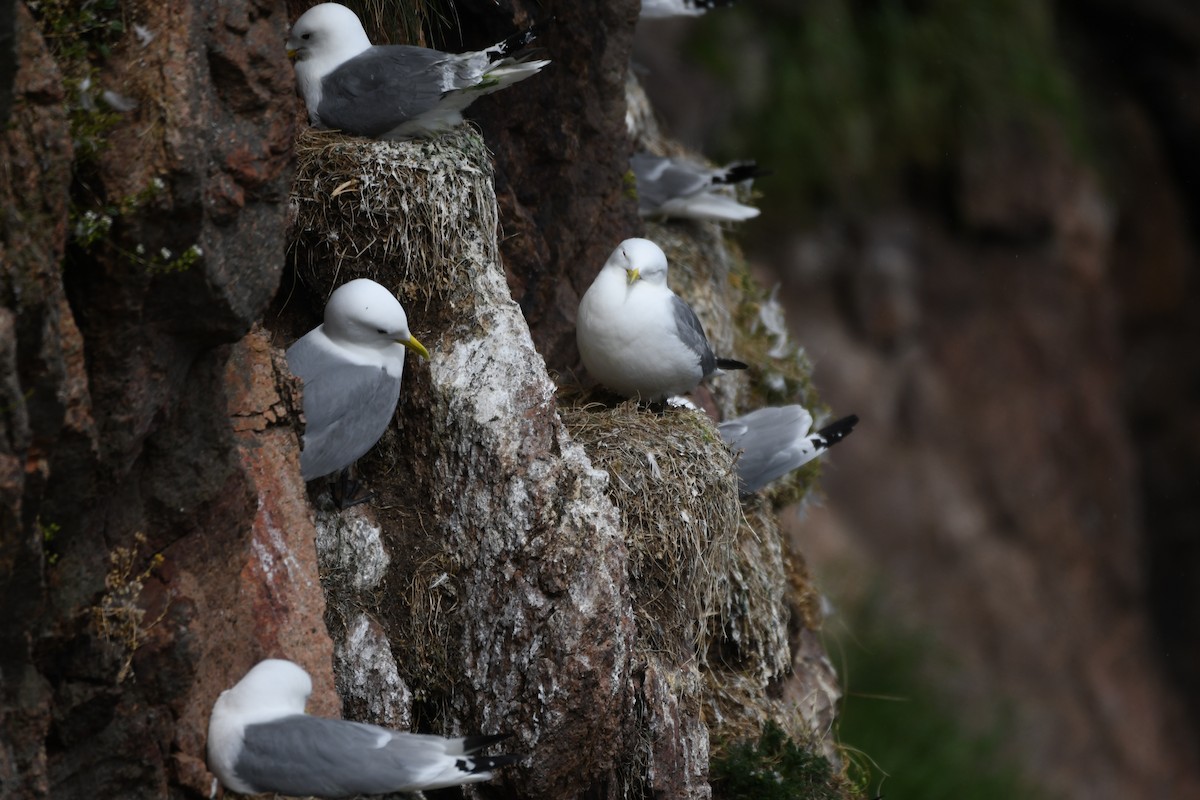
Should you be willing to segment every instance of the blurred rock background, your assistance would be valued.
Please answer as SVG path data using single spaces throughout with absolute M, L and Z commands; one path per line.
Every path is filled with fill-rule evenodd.
M 790 326 L 815 364 L 815 383 L 835 413 L 856 412 L 864 419 L 852 443 L 833 454 L 825 470 L 826 502 L 796 520 L 797 547 L 814 561 L 837 612 L 826 629 L 838 633 L 848 695 L 842 737 L 878 763 L 872 780 L 887 797 L 1191 797 L 1200 794 L 1196 733 L 1200 707 L 1197 570 L 1200 540 L 1200 284 L 1197 279 L 1200 10 L 1187 2 L 997 2 L 748 1 L 700 20 L 641 23 L 634 55 L 643 81 L 669 132 L 715 159 L 754 158 L 774 173 L 757 183 L 763 215 L 737 234 L 767 283 L 778 282 Z M 933 763 L 958 763 L 959 779 Z

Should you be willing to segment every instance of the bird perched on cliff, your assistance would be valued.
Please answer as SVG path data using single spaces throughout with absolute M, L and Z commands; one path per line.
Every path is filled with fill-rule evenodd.
M 410 333 L 403 305 L 384 287 L 370 279 L 356 279 L 343 284 L 331 294 L 324 311 L 324 322 L 294 343 L 285 353 L 290 370 L 303 381 L 303 407 L 306 423 L 300 470 L 306 482 L 345 469 L 375 445 L 390 423 L 399 398 L 406 347 L 429 359 L 429 351 Z
M 858 422 L 857 415 L 847 416 L 828 425 L 815 432 L 811 432 L 813 422 L 810 413 L 799 404 L 779 407 L 764 407 L 732 420 L 720 423 L 717 430 L 733 451 L 740 454 L 736 463 L 739 479 L 739 489 L 742 494 L 751 494 L 776 479 L 818 457 L 849 434 Z
M 477 752 L 507 737 L 503 736 L 472 736 L 455 738 L 400 732 L 373 725 L 307 715 L 304 707 L 313 687 L 308 673 L 290 660 L 267 659 L 257 664 L 233 688 L 223 691 L 215 702 L 210 719 L 207 744 L 208 766 L 226 788 L 243 794 L 276 793 L 287 795 L 332 798 L 400 792 L 413 792 L 489 780 L 493 769 L 520 761 L 520 755 L 484 756 Z
M 640 15 L 642 19 L 663 18 L 681 16 L 699 16 L 714 8 L 732 6 L 735 0 L 642 0 Z
M 701 381 L 724 369 L 746 369 L 746 363 L 715 357 L 696 313 L 667 286 L 667 258 L 655 242 L 639 238 L 626 239 L 615 249 L 579 303 L 577 318 L 577 343 L 584 366 L 592 377 L 615 393 L 645 402 L 655 402 L 693 390 Z
M 735 162 L 715 169 L 685 159 L 662 157 L 643 152 L 635 154 L 630 161 L 637 183 L 638 211 L 641 217 L 669 217 L 724 221 L 740 221 L 756 217 L 760 214 L 759 209 L 738 202 L 732 190 L 736 185 L 746 183 L 763 174 L 753 161 Z
M 311 125 L 378 139 L 399 139 L 438 134 L 462 122 L 462 111 L 479 97 L 504 88 L 538 72 L 550 62 L 532 59 L 532 54 L 509 56 L 536 37 L 533 27 L 484 50 L 453 55 L 424 47 L 401 45 L 372 46 L 356 13 L 338 3 L 323 3 L 310 8 L 294 23 L 286 46 L 289 57 L 294 59 L 297 83 L 304 98 Z

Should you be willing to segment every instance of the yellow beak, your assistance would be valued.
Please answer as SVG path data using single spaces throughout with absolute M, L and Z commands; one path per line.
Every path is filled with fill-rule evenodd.
M 409 340 L 397 340 L 397 342 L 403 345 L 407 348 L 417 353 L 428 360 L 430 356 L 427 350 L 415 337 L 410 335 Z
M 628 284 L 631 285 L 640 279 L 640 271 L 636 268 L 631 269 L 626 269 L 627 275 Z
M 297 58 L 298 51 L 294 49 L 289 49 L 285 52 L 289 60 L 293 61 Z

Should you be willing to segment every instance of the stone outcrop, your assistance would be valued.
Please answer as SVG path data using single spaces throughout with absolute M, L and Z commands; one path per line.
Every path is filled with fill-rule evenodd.
M 559 71 L 524 104 L 560 108 L 560 117 L 521 115 L 514 104 L 487 112 L 522 120 L 496 142 L 501 179 L 474 128 L 431 142 L 386 144 L 297 132 L 292 74 L 280 48 L 289 21 L 280 4 L 265 2 L 136 6 L 119 20 L 90 21 L 79 50 L 48 50 L 25 6 L 17 6 L 17 65 L 0 191 L 11 209 L 0 227 L 0 593 L 7 615 L 1 629 L 0 779 L 11 797 L 204 797 L 214 788 L 203 761 L 207 717 L 216 696 L 263 656 L 298 660 L 315 679 L 309 711 L 436 731 L 508 731 L 529 758 L 482 792 L 515 797 L 619 796 L 643 790 L 662 797 L 708 797 L 709 730 L 739 736 L 774 718 L 799 736 L 826 732 L 838 690 L 813 638 L 812 589 L 775 531 L 769 499 L 742 513 L 730 458 L 705 415 L 677 412 L 702 447 L 676 449 L 690 504 L 656 503 L 684 538 L 639 537 L 617 510 L 628 499 L 567 427 L 540 345 L 556 369 L 570 368 L 569 329 L 577 298 L 616 242 L 637 230 L 625 183 L 624 82 L 635 3 L 602 4 L 600 17 L 573 8 L 546 37 Z M 395 288 L 433 358 L 408 364 L 397 423 L 360 465 L 372 503 L 337 513 L 298 477 L 301 405 L 281 347 L 315 324 L 331 287 L 364 274 Z M 708 251 L 684 280 L 717 341 L 735 344 L 731 256 L 711 227 L 696 238 L 664 227 L 674 253 Z M 664 600 L 634 567 L 660 557 L 645 541 L 717 557 L 663 577 L 666 588 L 708 587 L 674 609 L 694 616 L 667 630 L 651 611 Z M 501 264 L 498 207 L 522 238 Z M 733 383 L 713 391 L 714 408 L 733 410 L 748 388 Z M 657 465 L 637 452 L 633 468 L 653 487 Z
M 291 140 L 291 72 L 277 51 L 288 22 L 272 5 L 142 6 L 128 20 L 140 26 L 114 42 L 101 71 L 65 52 L 52 61 L 28 11 L 17 4 L 17 70 L 11 121 L 4 138 L 3 314 L 3 506 L 4 692 L 0 769 L 7 796 L 163 796 L 211 789 L 202 756 L 208 711 L 217 694 L 259 657 L 290 648 L 317 676 L 316 706 L 334 714 L 340 707 L 332 682 L 309 512 L 295 469 L 294 389 L 259 333 L 238 344 L 271 299 L 282 269 Z M 102 91 L 119 92 L 126 111 L 104 110 Z

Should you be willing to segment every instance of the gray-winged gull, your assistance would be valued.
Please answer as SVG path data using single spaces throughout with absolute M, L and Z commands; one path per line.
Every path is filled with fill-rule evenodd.
M 246 795 L 273 792 L 286 795 L 332 798 L 399 792 L 413 792 L 489 780 L 493 769 L 520 761 L 520 755 L 484 756 L 477 752 L 506 736 L 473 736 L 454 738 L 394 731 L 370 724 L 306 715 L 305 704 L 313 686 L 306 671 L 289 660 L 269 659 L 258 663 L 233 687 L 220 693 L 210 716 L 207 746 L 208 766 L 226 788 Z
M 404 365 L 405 347 L 429 358 L 428 350 L 410 333 L 404 308 L 389 290 L 374 281 L 364 278 L 347 282 L 332 293 L 324 309 L 324 322 L 293 344 L 285 353 L 290 370 L 303 381 L 303 410 L 307 421 L 301 460 L 301 473 L 306 482 L 335 472 L 351 465 L 377 442 L 391 421 L 398 401 Z
M 816 458 L 847 436 L 858 422 L 857 415 L 846 416 L 812 433 L 812 418 L 808 411 L 798 404 L 779 407 L 764 407 L 732 420 L 720 423 L 718 427 L 721 436 L 734 451 L 740 454 L 736 463 L 739 479 L 739 489 L 744 494 L 751 494 L 772 481 Z
M 630 163 L 637 182 L 638 212 L 642 217 L 668 217 L 726 221 L 740 221 L 756 217 L 761 213 L 758 208 L 739 203 L 733 189 L 738 184 L 746 183 L 763 174 L 753 161 L 733 162 L 721 168 L 711 168 L 686 159 L 655 156 L 644 152 L 633 155 Z
M 715 357 L 700 322 L 693 310 L 667 286 L 667 258 L 656 243 L 639 237 L 625 240 L 615 249 L 579 303 L 577 318 L 577 343 L 584 366 L 592 377 L 615 393 L 646 402 L 655 402 L 693 390 L 701 381 L 723 369 L 746 369 L 746 363 Z
M 452 54 L 418 46 L 398 45 L 372 46 L 356 13 L 338 3 L 323 3 L 310 8 L 294 23 L 286 46 L 289 57 L 294 58 L 297 82 L 308 109 L 309 121 L 316 127 L 337 129 L 346 133 L 380 139 L 398 139 L 432 135 L 462 123 L 462 111 L 480 96 L 495 92 L 538 72 L 550 61 L 532 59 L 532 53 L 510 58 L 509 54 L 528 43 L 534 36 L 532 28 L 481 51 Z
M 733 4 L 736 0 L 642 0 L 640 15 L 642 19 L 664 18 L 680 16 L 699 16 L 714 8 L 729 6 Z

